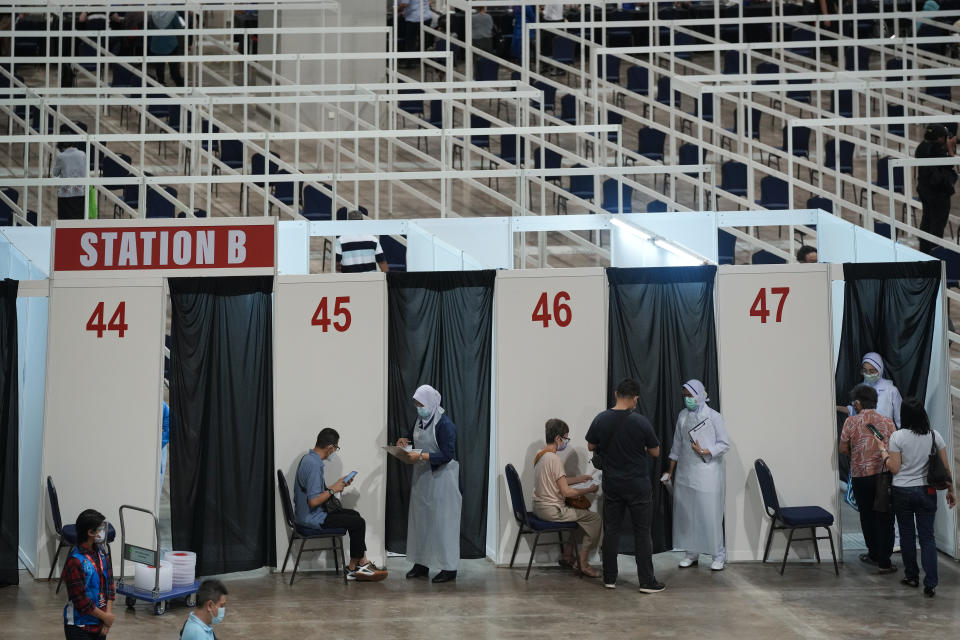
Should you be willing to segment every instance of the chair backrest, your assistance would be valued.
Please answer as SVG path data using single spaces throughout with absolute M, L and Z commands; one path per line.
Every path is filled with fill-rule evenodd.
M 662 155 L 664 152 L 666 132 L 661 130 L 648 127 L 643 127 L 638 132 L 638 153 L 658 153 Z
M 747 167 L 745 163 L 734 161 L 727 161 L 721 167 L 721 188 L 728 190 L 731 188 L 746 188 L 747 180 Z
M 292 198 L 294 191 L 294 182 L 291 181 L 287 182 L 279 182 L 273 183 L 274 190 L 274 194 L 278 199 L 287 198 Z M 284 170 L 276 171 L 277 175 L 290 175 L 290 173 Z
M 58 498 L 58 495 L 51 476 L 47 476 L 47 484 L 48 498 L 51 508 L 51 513 L 56 533 L 62 536 L 62 521 Z
M 7 203 L 0 199 L 0 218 L 11 220 L 8 224 L 12 224 L 12 208 Z M 6 188 L 2 190 L 8 198 L 16 204 L 19 199 L 19 192 L 13 188 Z
M 517 155 L 517 145 L 518 143 L 516 134 L 502 134 L 500 137 L 500 156 L 506 158 L 511 158 L 515 160 Z
M 852 116 L 853 104 L 853 92 L 849 89 L 844 89 L 837 92 L 837 99 L 836 108 L 831 109 L 836 113 L 844 117 L 848 117 Z
M 810 127 L 800 126 L 795 126 L 792 130 L 792 149 L 795 156 L 799 152 L 809 153 L 809 143 L 811 132 Z M 785 152 L 787 149 L 787 137 L 788 127 L 784 125 L 782 134 L 783 146 Z
M 522 527 L 528 524 L 527 517 L 527 513 L 523 491 L 519 476 L 512 464 L 507 464 L 505 468 L 505 475 L 510 495 L 513 514 L 518 523 Z
M 608 53 L 606 56 L 606 71 L 605 78 L 608 82 L 619 83 L 620 73 L 620 58 Z
M 756 71 L 757 74 L 774 74 L 779 73 L 779 67 L 777 64 L 770 62 L 763 62 L 758 65 Z M 763 82 L 772 82 L 770 81 L 757 81 L 758 83 Z
M 657 93 L 656 100 L 662 102 L 668 102 L 670 99 L 671 80 L 669 76 L 664 75 L 658 80 L 657 87 Z
M 855 147 L 854 143 L 841 139 L 839 149 L 839 168 L 841 172 L 848 171 L 852 171 L 852 164 Z M 836 139 L 830 139 L 825 146 L 825 150 L 824 165 L 828 168 L 835 168 L 836 144 Z
M 780 508 L 777 496 L 773 477 L 764 460 L 757 458 L 754 465 L 766 511 L 771 517 L 775 518 L 779 516 Z
M 580 194 L 581 197 L 594 198 L 594 183 L 593 176 L 589 175 L 570 175 L 569 188 L 570 193 Z M 573 168 L 584 168 L 583 164 L 576 164 Z
M 678 151 L 678 164 L 684 165 L 699 164 L 699 148 L 695 145 L 691 143 L 688 143 L 681 146 Z
M 628 69 L 627 76 L 627 90 L 645 95 L 649 92 L 649 71 L 646 67 L 636 66 L 632 66 Z
M 129 205 L 136 209 L 138 205 L 139 197 L 139 184 L 132 184 L 124 185 L 122 196 L 122 199 L 127 203 L 134 203 Z
M 766 176 L 761 181 L 761 204 L 773 203 L 774 204 L 785 204 L 788 200 L 788 185 L 786 181 L 776 176 Z
M 303 200 L 303 213 L 319 214 L 332 215 L 332 201 L 331 197 L 312 185 L 308 185 L 304 187 Z
M 741 57 L 742 55 L 738 49 L 729 49 L 724 54 L 722 72 L 724 74 L 739 74 L 741 66 Z
M 576 119 L 576 95 L 569 93 L 562 96 L 560 101 L 561 105 L 561 112 L 560 119 L 565 121 L 569 119 Z
M 295 529 L 294 511 L 290 494 L 289 489 L 282 470 L 278 469 L 277 474 L 278 489 L 285 520 L 287 524 L 291 529 Z
M 957 287 L 960 282 L 960 254 L 945 247 L 937 246 L 932 249 L 930 255 L 935 258 L 946 262 L 946 283 L 948 287 Z
M 618 200 L 617 178 L 609 178 L 602 184 L 603 192 L 603 197 L 602 208 L 612 213 L 620 212 L 622 206 L 622 212 L 627 213 L 632 212 L 632 187 L 624 184 L 622 188 L 622 200 Z
M 220 159 L 225 162 L 229 160 L 242 162 L 243 158 L 243 146 L 241 141 L 237 140 L 220 140 Z
M 874 222 L 874 233 L 887 238 L 891 238 L 891 227 L 889 223 L 879 222 Z
M 834 205 L 832 201 L 823 197 L 812 197 L 807 200 L 806 208 L 811 209 L 820 209 L 829 213 L 833 213 L 834 209 Z
M 892 118 L 897 117 L 904 117 L 904 108 L 902 105 L 888 104 L 887 109 L 887 116 Z M 897 135 L 903 137 L 905 134 L 905 123 L 892 123 L 888 125 L 888 132 L 893 135 Z
M 572 62 L 574 51 L 574 42 L 568 38 L 562 37 L 555 37 L 553 41 L 553 53 L 552 57 L 559 62 Z
M 396 270 L 405 270 L 406 266 L 406 246 L 401 243 L 389 235 L 382 235 L 380 238 L 380 244 L 387 262 L 391 271 Z
M 499 65 L 496 61 L 489 58 L 480 57 L 478 61 L 476 75 L 476 79 L 479 81 L 494 81 L 498 79 L 499 73 Z
M 471 128 L 490 128 L 490 122 L 484 117 L 472 114 L 470 119 L 470 123 Z M 472 145 L 479 146 L 489 146 L 489 134 L 472 134 L 470 141 Z
M 653 200 L 647 204 L 646 209 L 647 213 L 667 212 L 667 204 L 660 200 Z
M 765 250 L 760 250 L 753 254 L 750 262 L 755 265 L 760 264 L 785 264 L 787 260 Z
M 175 206 L 158 192 L 156 188 L 152 188 L 147 190 L 146 207 L 147 209 L 145 218 L 175 218 Z M 177 189 L 167 186 L 162 188 L 175 199 L 177 196 Z
M 132 174 L 109 155 L 104 155 L 101 162 L 101 168 L 103 177 L 127 177 Z M 120 153 L 116 155 L 127 164 L 131 164 L 131 156 Z M 111 188 L 118 188 L 116 187 L 108 187 Z
M 736 236 L 722 229 L 718 229 L 718 262 L 721 264 L 734 264 L 736 241 Z

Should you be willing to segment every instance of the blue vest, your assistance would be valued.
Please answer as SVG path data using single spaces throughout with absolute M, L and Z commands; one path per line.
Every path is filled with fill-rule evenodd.
M 105 555 L 101 550 L 97 549 L 98 560 L 103 571 L 102 573 L 87 554 L 81 552 L 79 548 L 74 548 L 70 556 L 80 561 L 85 578 L 85 594 L 100 610 L 105 610 L 107 589 L 101 578 L 105 581 L 109 581 L 109 572 L 107 568 L 107 561 Z M 64 624 L 76 626 L 99 626 L 102 621 L 91 615 L 84 615 L 77 613 L 73 605 L 72 601 L 68 601 L 64 609 Z

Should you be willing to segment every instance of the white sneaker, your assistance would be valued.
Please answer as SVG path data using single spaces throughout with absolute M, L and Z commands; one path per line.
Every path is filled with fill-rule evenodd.
M 714 558 L 710 567 L 712 571 L 722 571 L 725 566 L 724 560 L 721 558 Z
M 687 554 L 680 562 L 678 566 L 681 568 L 688 568 L 694 566 L 698 564 L 699 555 L 695 554 Z
M 610 589 L 616 589 L 616 584 L 614 583 L 604 583 L 604 587 Z

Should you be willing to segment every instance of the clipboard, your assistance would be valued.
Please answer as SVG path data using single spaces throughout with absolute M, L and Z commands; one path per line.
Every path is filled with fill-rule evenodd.
M 695 438 L 695 432 L 705 425 L 709 418 L 706 418 L 700 422 L 688 431 L 688 437 L 690 438 L 690 442 L 692 443 L 698 438 Z M 702 454 L 698 454 L 698 456 L 702 462 L 707 463 L 706 459 L 704 458 Z
M 408 450 L 395 445 L 387 445 L 382 447 L 385 451 L 405 464 L 411 464 L 407 458 L 407 454 L 412 452 L 415 453 L 420 453 L 423 449 L 412 449 Z

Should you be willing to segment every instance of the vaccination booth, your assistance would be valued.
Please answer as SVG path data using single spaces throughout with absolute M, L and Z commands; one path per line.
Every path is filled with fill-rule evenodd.
M 610 405 L 615 384 L 628 375 L 641 383 L 640 410 L 652 420 L 666 456 L 679 408 L 681 383 L 699 377 L 727 424 L 725 537 L 729 562 L 761 560 L 769 527 L 752 464 L 762 457 L 775 475 L 782 505 L 819 505 L 835 516 L 834 544 L 843 549 L 836 410 L 865 350 L 883 352 L 900 330 L 922 335 L 920 360 L 891 359 L 888 371 L 906 395 L 921 393 L 936 429 L 953 446 L 946 339 L 945 283 L 940 262 L 819 210 L 327 222 L 278 222 L 273 218 L 58 223 L 54 229 L 3 230 L 0 261 L 4 276 L 17 281 L 19 560 L 37 578 L 49 574 L 57 542 L 45 480 L 55 479 L 63 520 L 92 505 L 114 522 L 123 503 L 160 510 L 161 404 L 168 384 L 171 410 L 170 501 L 173 546 L 197 551 L 200 576 L 276 565 L 287 549 L 287 531 L 276 491 L 276 470 L 282 471 L 292 489 L 298 462 L 324 426 L 339 430 L 341 452 L 328 462 L 327 481 L 358 471 L 342 499 L 366 518 L 368 555 L 377 560 L 404 551 L 409 477 L 381 448 L 409 430 L 416 415 L 409 395 L 420 384 L 433 384 L 457 427 L 462 492 L 461 555 L 508 564 L 518 531 L 503 473 L 507 463 L 518 469 L 529 509 L 533 487 L 533 457 L 543 446 L 543 422 L 556 416 L 570 424 L 572 440 L 564 459 L 569 474 L 593 472 L 583 437 L 594 415 Z M 820 264 L 718 265 L 717 232 L 765 226 L 816 226 Z M 353 274 L 310 273 L 310 239 L 358 233 L 389 236 L 406 245 L 405 272 Z M 562 233 L 598 234 L 611 267 L 525 268 L 532 235 Z M 669 497 L 658 490 L 653 534 L 656 552 L 671 549 Z M 953 510 L 938 510 L 937 540 L 940 550 L 957 557 L 957 524 Z M 328 568 L 328 554 L 310 554 L 301 568 Z M 891 306 L 886 299 L 905 281 L 914 293 Z M 810 543 L 793 544 L 792 557 L 813 558 Z M 871 299 L 885 309 L 883 318 L 866 318 Z M 558 552 L 547 547 L 534 561 L 547 563 Z M 522 540 L 516 561 L 527 562 L 530 546 Z M 783 552 L 786 537 L 777 535 L 771 553 Z M 133 528 L 128 537 L 153 535 Z

